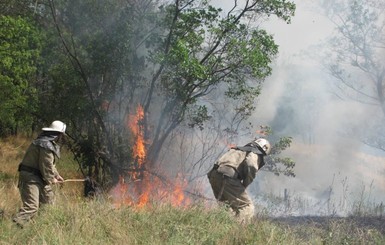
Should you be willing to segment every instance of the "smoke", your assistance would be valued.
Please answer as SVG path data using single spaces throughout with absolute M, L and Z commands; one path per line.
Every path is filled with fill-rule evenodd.
M 272 19 L 261 26 L 273 35 L 279 47 L 279 55 L 274 64 L 272 76 L 265 81 L 262 93 L 257 102 L 257 109 L 251 118 L 254 126 L 269 125 L 278 137 L 293 136 L 293 145 L 281 155 L 293 158 L 296 163 L 295 178 L 281 176 L 277 177 L 268 172 L 260 171 L 254 183 L 250 186 L 250 190 L 257 203 L 261 205 L 268 205 L 264 197 L 270 194 L 287 198 L 296 196 L 309 203 L 309 209 L 305 210 L 305 214 L 314 214 L 335 212 L 347 214 L 356 200 L 373 201 L 381 202 L 385 200 L 384 161 L 385 153 L 368 147 L 355 137 L 354 128 L 360 135 L 361 129 L 372 130 L 367 125 L 368 120 L 378 113 L 377 109 L 352 101 L 342 100 L 336 96 L 333 78 L 329 75 L 317 58 L 320 51 L 319 46 L 328 45 L 324 40 L 333 33 L 333 24 L 314 10 L 314 1 L 297 1 L 296 15 L 290 24 Z M 234 136 L 230 128 L 223 128 L 224 122 L 230 122 L 227 104 L 214 96 L 205 100 L 218 112 L 224 112 L 218 117 L 212 119 L 211 125 L 203 130 L 181 128 L 174 132 L 166 144 L 159 159 L 159 165 L 174 175 L 182 172 L 190 174 L 185 178 L 202 188 L 203 195 L 214 198 L 205 175 L 217 158 L 232 144 L 245 144 L 256 135 L 247 134 Z M 222 5 L 224 1 L 214 1 Z M 331 203 L 336 208 L 330 208 Z
M 368 204 L 384 202 L 385 198 L 384 161 L 385 153 L 366 146 L 357 136 L 372 130 L 368 123 L 375 115 L 381 114 L 376 107 L 372 107 L 350 100 L 343 100 L 336 96 L 337 89 L 334 79 L 323 66 L 319 55 L 328 44 L 325 40 L 332 35 L 334 28 L 331 22 L 317 11 L 315 1 L 295 1 L 297 5 L 296 15 L 290 24 L 272 18 L 261 26 L 274 36 L 275 41 L 279 46 L 279 55 L 275 61 L 272 74 L 264 83 L 262 93 L 256 104 L 257 109 L 250 119 L 255 129 L 260 125 L 270 125 L 277 137 L 289 136 L 293 138 L 293 143 L 290 148 L 283 152 L 281 156 L 290 157 L 296 162 L 295 172 L 296 177 L 275 176 L 271 173 L 263 171 L 258 172 L 256 179 L 249 189 L 257 205 L 270 209 L 272 215 L 291 214 L 331 214 L 346 215 L 350 213 L 357 202 Z M 191 175 L 189 180 L 201 187 L 203 195 L 214 199 L 205 174 L 219 156 L 232 144 L 242 145 L 257 135 L 244 134 L 232 135 L 231 131 L 223 128 L 224 123 L 230 122 L 228 115 L 223 114 L 212 119 L 211 125 L 203 130 L 184 129 L 174 133 L 160 161 L 171 164 L 169 171 L 178 171 L 182 169 Z M 291 202 L 291 208 L 284 207 L 280 210 L 273 210 L 268 196 L 277 196 Z M 217 112 L 226 112 L 226 101 L 213 105 L 219 99 L 214 95 L 212 99 L 206 98 Z M 294 198 L 298 203 L 295 209 Z
M 274 132 L 281 136 L 293 136 L 293 144 L 284 154 L 293 158 L 296 162 L 296 178 L 275 177 L 271 174 L 263 172 L 258 174 L 257 179 L 259 188 L 254 191 L 255 198 L 259 200 L 261 195 L 268 193 L 283 196 L 285 191 L 302 198 L 318 204 L 306 212 L 311 213 L 319 213 L 323 205 L 333 203 L 334 207 L 331 211 L 341 215 L 349 213 L 355 202 L 384 202 L 385 198 L 384 163 L 385 152 L 370 148 L 358 139 L 357 135 L 375 133 L 368 123 L 374 118 L 383 113 L 378 108 L 350 100 L 342 100 L 335 95 L 338 88 L 334 85 L 334 80 L 323 67 L 321 60 L 315 59 L 322 50 L 318 47 L 328 48 L 326 39 L 332 35 L 333 27 L 330 22 L 324 16 L 317 14 L 314 3 L 296 1 L 297 5 L 296 15 L 290 25 L 277 21 L 271 20 L 263 27 L 273 34 L 276 42 L 280 47 L 280 53 L 276 61 L 272 75 L 266 82 L 258 102 L 257 111 L 254 116 L 256 122 L 263 124 L 271 125 Z

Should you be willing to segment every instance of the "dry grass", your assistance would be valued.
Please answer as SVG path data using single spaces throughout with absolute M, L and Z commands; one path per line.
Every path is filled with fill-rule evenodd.
M 12 137 L 0 140 L 0 162 L 1 168 L 0 173 L 8 178 L 14 177 L 16 175 L 15 168 L 17 169 L 17 167 L 23 156 L 26 149 L 30 143 L 28 139 L 24 137 Z
M 18 173 L 17 169 L 20 162 L 21 162 L 25 152 L 32 140 L 33 139 L 22 136 L 11 137 L 0 140 L 0 194 L 1 198 L 0 201 L 0 209 L 3 210 L 7 217 L 16 212 L 20 206 L 20 197 L 17 185 L 18 185 Z M 64 148 L 63 158 L 57 163 L 58 172 L 65 178 L 80 178 L 81 175 L 76 170 L 76 163 L 71 159 L 70 154 L 66 153 Z M 70 183 L 70 182 L 58 187 L 66 196 L 77 197 L 82 196 L 83 188 L 82 183 Z
M 21 230 L 11 221 L 11 217 L 17 210 L 21 203 L 17 187 L 17 167 L 31 139 L 23 138 L 4 139 L 0 144 L 0 162 L 1 166 L 0 175 L 0 209 L 5 210 L 5 217 L 0 218 L 0 244 L 195 244 L 283 244 L 287 245 L 312 244 L 385 244 L 385 235 L 371 226 L 362 226 L 348 219 L 336 220 L 327 220 L 322 225 L 314 220 L 293 223 L 261 217 L 256 218 L 252 223 L 245 225 L 240 225 L 222 208 L 209 209 L 203 204 L 185 208 L 176 208 L 166 204 L 158 203 L 138 210 L 128 206 L 115 208 L 107 194 L 103 194 L 93 199 L 87 199 L 83 197 L 83 182 L 66 183 L 62 186 L 55 186 L 57 200 L 56 204 L 42 209 L 39 214 L 28 226 Z M 66 178 L 79 178 L 78 167 L 69 154 L 64 152 L 63 157 L 58 165 L 59 172 Z
M 9 138 L 3 139 L 0 142 L 0 184 L 0 197 L 1 195 L 0 204 L 0 208 L 7 214 L 16 212 L 20 203 L 20 199 L 18 190 L 17 185 L 17 168 L 19 163 L 22 159 L 25 149 L 28 147 L 29 143 L 28 139 L 24 137 L 13 137 Z

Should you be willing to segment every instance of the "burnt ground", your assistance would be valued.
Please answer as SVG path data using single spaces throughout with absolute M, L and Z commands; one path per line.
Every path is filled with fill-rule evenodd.
M 368 217 L 360 216 L 345 217 L 315 216 L 291 216 L 289 217 L 284 217 L 270 218 L 268 219 L 274 223 L 277 223 L 281 225 L 293 227 L 300 226 L 310 226 L 315 227 L 326 230 L 330 228 L 334 224 L 342 224 L 350 226 L 352 229 L 373 230 L 373 229 L 378 231 L 385 236 L 385 216 Z

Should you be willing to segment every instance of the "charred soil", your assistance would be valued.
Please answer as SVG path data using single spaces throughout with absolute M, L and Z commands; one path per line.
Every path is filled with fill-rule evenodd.
M 285 226 L 295 227 L 304 226 L 319 228 L 325 230 L 332 229 L 332 227 L 339 224 L 344 226 L 348 229 L 352 231 L 359 229 L 362 230 L 376 230 L 385 236 L 385 216 L 373 216 L 375 217 L 367 216 L 352 216 L 346 217 L 324 216 L 290 216 L 288 217 L 282 217 L 270 218 L 269 220 L 275 223 Z

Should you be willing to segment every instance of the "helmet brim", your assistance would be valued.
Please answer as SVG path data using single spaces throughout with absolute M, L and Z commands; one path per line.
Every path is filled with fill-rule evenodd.
M 45 128 L 42 128 L 42 132 L 43 131 L 58 132 L 64 135 L 66 135 L 66 133 L 59 130 L 47 127 L 43 127 Z

